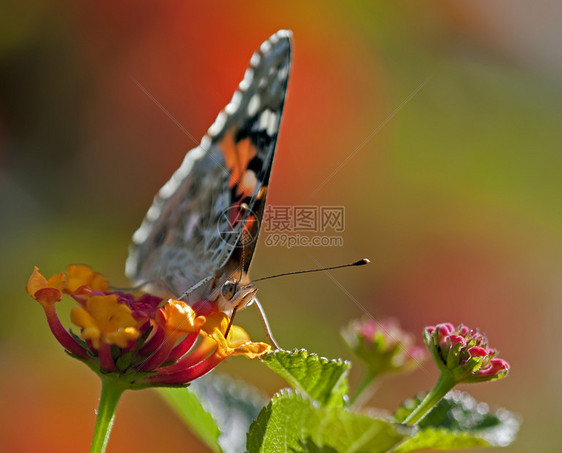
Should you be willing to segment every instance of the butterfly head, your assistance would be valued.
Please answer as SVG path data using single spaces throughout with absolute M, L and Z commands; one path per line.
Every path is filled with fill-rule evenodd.
M 257 290 L 255 286 L 251 284 L 241 284 L 241 282 L 234 280 L 227 280 L 219 287 L 218 295 L 215 301 L 220 311 L 228 312 L 235 308 L 239 310 L 244 308 L 252 303 Z

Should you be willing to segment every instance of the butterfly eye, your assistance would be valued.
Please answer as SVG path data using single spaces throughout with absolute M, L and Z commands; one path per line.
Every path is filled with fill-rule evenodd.
M 237 287 L 237 283 L 233 281 L 226 281 L 223 285 L 221 289 L 221 293 L 223 297 L 227 300 L 231 300 L 236 292 Z

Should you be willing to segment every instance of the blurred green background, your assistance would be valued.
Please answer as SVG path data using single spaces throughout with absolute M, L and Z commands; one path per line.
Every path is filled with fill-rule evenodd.
M 0 18 L 0 301 L 0 451 L 88 451 L 100 386 L 97 378 L 83 365 L 68 358 L 49 332 L 41 307 L 24 293 L 25 284 L 34 264 L 50 275 L 75 262 L 88 263 L 118 285 L 127 285 L 123 270 L 130 235 L 137 228 L 157 189 L 166 181 L 194 143 L 133 83 L 136 78 L 193 136 L 200 138 L 233 93 L 256 46 L 280 27 L 294 31 L 293 67 L 269 195 L 271 205 L 345 206 L 344 247 L 265 247 L 263 234 L 251 269 L 254 277 L 371 257 L 370 267 L 332 272 L 340 287 L 323 273 L 261 282 L 259 293 L 279 342 L 284 348 L 303 347 L 330 358 L 349 357 L 339 337 L 340 327 L 362 314 L 354 299 L 376 317 L 393 316 L 420 337 L 423 326 L 448 321 L 481 328 L 513 368 L 505 381 L 466 388 L 478 399 L 518 412 L 524 421 L 518 440 L 508 451 L 560 451 L 560 349 L 562 237 L 562 101 L 562 5 L 554 1 L 449 1 L 337 2 L 333 1 L 239 2 L 120 1 L 76 2 L 2 0 Z M 108 451 L 206 451 L 152 391 L 125 394 Z M 391 410 L 416 391 L 429 389 L 437 376 L 431 363 L 411 375 L 386 381 L 370 403 Z M 234 357 L 218 369 L 252 382 L 270 395 L 284 384 L 258 363 Z M 253 309 L 236 318 L 257 339 L 264 332 Z M 59 307 L 63 320 L 71 303 Z

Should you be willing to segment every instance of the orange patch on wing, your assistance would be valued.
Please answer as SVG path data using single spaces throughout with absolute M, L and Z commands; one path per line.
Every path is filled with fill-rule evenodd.
M 227 130 L 223 139 L 218 145 L 222 151 L 224 156 L 226 165 L 231 173 L 229 181 L 229 187 L 232 187 L 237 184 L 241 184 L 249 163 L 256 155 L 256 150 L 248 137 L 238 142 L 235 142 L 234 135 L 232 130 Z

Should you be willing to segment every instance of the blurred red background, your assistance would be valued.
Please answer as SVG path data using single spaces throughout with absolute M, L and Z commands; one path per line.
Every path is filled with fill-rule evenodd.
M 561 6 L 553 1 L 534 2 L 531 12 L 524 2 L 298 2 L 268 3 L 147 1 L 55 2 L 4 0 L 0 17 L 0 298 L 4 314 L 0 322 L 0 450 L 14 452 L 87 451 L 94 424 L 100 382 L 86 367 L 67 358 L 48 331 L 41 308 L 24 294 L 25 283 L 35 264 L 46 274 L 62 271 L 68 263 L 85 262 L 106 275 L 117 285 L 126 285 L 123 270 L 129 240 L 156 192 L 195 144 L 133 82 L 138 81 L 198 140 L 205 132 L 240 81 L 252 52 L 271 34 L 282 27 L 294 30 L 293 66 L 269 196 L 271 205 L 345 206 L 344 247 L 267 248 L 261 239 L 252 268 L 253 277 L 353 261 L 365 256 L 373 260 L 369 267 L 332 274 L 351 296 L 375 316 L 393 316 L 419 335 L 424 325 L 447 321 L 481 328 L 513 368 L 505 381 L 467 388 L 476 398 L 521 414 L 524 423 L 519 438 L 509 451 L 560 451 L 558 406 L 562 403 L 559 376 L 557 329 L 561 319 L 561 199 Z M 339 338 L 339 329 L 363 311 L 322 273 L 260 283 L 260 297 L 280 344 L 287 349 L 301 347 L 331 358 L 348 355 Z M 126 393 L 119 410 L 108 451 L 206 451 L 153 392 Z M 386 382 L 371 404 L 391 410 L 419 390 L 429 389 L 436 376 L 431 363 L 414 374 Z M 218 367 L 273 394 L 283 383 L 257 362 L 236 358 Z M 256 338 L 264 336 L 257 315 L 249 309 L 237 319 Z

